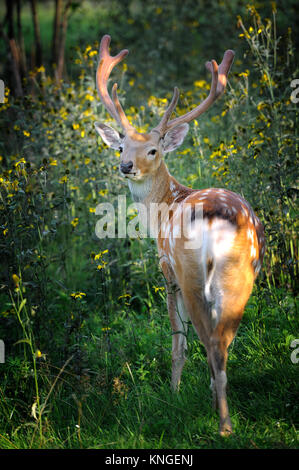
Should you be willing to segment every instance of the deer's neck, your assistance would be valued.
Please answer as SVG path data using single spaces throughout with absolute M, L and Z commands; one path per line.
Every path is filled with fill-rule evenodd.
M 142 182 L 136 182 L 129 179 L 129 188 L 135 202 L 139 202 L 149 207 L 151 203 L 159 204 L 163 202 L 169 205 L 176 201 L 181 200 L 183 196 L 186 197 L 187 193 L 192 192 L 192 190 L 180 184 L 169 172 L 167 167 L 162 160 L 161 164 L 156 173 L 150 176 Z
M 164 162 L 162 162 L 156 173 L 142 182 L 129 181 L 129 187 L 134 201 L 143 204 L 143 208 L 138 207 L 139 218 L 143 226 L 146 227 L 148 232 L 159 234 L 160 229 L 160 225 L 163 220 L 169 218 L 169 211 L 172 206 L 173 209 L 173 203 L 178 203 L 184 200 L 193 190 L 180 184 L 169 172 Z M 161 213 L 161 217 L 155 217 L 158 209 Z

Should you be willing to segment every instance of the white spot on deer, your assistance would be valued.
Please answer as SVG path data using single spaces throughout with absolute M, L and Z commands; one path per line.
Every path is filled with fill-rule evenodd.
M 173 267 L 176 265 L 175 261 L 172 255 L 172 254 L 169 253 L 168 255 L 170 262 Z
M 203 229 L 203 249 L 206 253 L 207 259 L 210 258 L 214 261 L 219 261 L 226 257 L 232 249 L 236 233 L 236 227 L 227 220 L 219 218 L 214 218 L 210 226 L 206 220 L 202 221 Z
M 243 205 L 242 203 L 241 208 L 242 212 L 247 218 L 248 214 L 248 211 L 247 210 Z
M 253 266 L 256 274 L 257 273 L 258 273 L 261 267 L 261 264 L 259 260 L 255 259 L 252 264 L 253 264 Z
M 180 225 L 175 225 L 173 228 L 173 238 L 180 238 L 181 236 L 181 234 Z
M 254 237 L 254 233 L 252 229 L 247 229 L 247 238 L 251 240 L 252 244 L 253 243 Z

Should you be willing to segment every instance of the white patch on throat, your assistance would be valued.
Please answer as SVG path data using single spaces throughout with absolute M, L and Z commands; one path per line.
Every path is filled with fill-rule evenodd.
M 135 202 L 142 202 L 150 193 L 152 189 L 152 177 L 148 177 L 141 181 L 136 181 L 129 179 L 128 181 L 128 185 L 133 198 Z

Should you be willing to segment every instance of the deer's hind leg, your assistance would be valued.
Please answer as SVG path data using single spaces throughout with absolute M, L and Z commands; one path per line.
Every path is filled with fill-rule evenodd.
M 187 329 L 188 329 L 186 312 L 183 304 L 180 292 L 174 293 L 169 292 L 167 300 L 168 304 L 168 311 L 172 329 L 172 376 L 171 383 L 173 390 L 177 390 L 179 387 L 182 371 L 186 360 L 187 342 Z

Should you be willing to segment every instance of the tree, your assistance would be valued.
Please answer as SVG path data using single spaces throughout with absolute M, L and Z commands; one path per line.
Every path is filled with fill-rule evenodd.
M 36 0 L 31 0 L 30 2 L 31 4 L 32 16 L 34 28 L 35 44 L 35 52 L 36 63 L 37 67 L 42 65 L 42 46 L 41 42 L 40 29 L 38 17 L 37 12 L 37 5 Z

